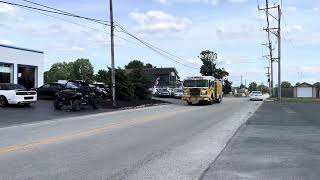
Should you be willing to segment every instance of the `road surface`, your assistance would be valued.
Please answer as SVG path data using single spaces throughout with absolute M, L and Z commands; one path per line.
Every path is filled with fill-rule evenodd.
M 202 176 L 204 180 L 219 179 L 237 180 L 240 179 L 255 180 L 257 179 L 262 180 L 285 179 L 310 180 L 319 179 L 320 175 L 319 169 L 320 165 L 320 115 L 318 102 L 265 102 L 262 106 L 235 135 L 228 145 L 206 172 Z
M 261 102 L 251 102 L 246 99 L 225 98 L 223 103 L 210 106 L 185 106 L 177 100 L 173 100 L 175 104 L 154 107 L 98 114 L 54 120 L 8 127 L 0 128 L 0 179 L 78 179 L 196 179 L 200 177 L 204 170 L 208 168 L 229 141 L 236 131 L 261 104 Z

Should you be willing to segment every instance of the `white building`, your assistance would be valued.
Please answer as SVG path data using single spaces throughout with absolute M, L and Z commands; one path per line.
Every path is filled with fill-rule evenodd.
M 0 45 L 0 83 L 14 83 L 23 85 L 28 88 L 32 88 L 39 87 L 43 85 L 44 75 L 43 76 L 44 70 L 44 53 L 40 51 L 22 48 L 5 45 Z

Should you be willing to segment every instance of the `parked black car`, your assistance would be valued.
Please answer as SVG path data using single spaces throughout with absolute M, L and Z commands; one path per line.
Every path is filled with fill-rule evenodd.
M 55 109 L 59 110 L 64 106 L 71 106 L 72 111 L 79 111 L 82 109 L 83 105 L 89 105 L 96 109 L 98 108 L 97 103 L 97 99 L 100 97 L 96 95 L 94 91 L 90 86 L 89 84 L 79 81 L 68 81 L 66 84 L 66 89 L 63 90 L 57 93 L 56 100 L 55 98 L 54 105 Z
M 40 99 L 54 99 L 56 98 L 56 94 L 62 90 L 66 89 L 65 88 L 65 84 L 57 83 L 50 83 L 46 84 L 38 88 L 37 88 L 33 90 L 37 91 L 38 97 Z

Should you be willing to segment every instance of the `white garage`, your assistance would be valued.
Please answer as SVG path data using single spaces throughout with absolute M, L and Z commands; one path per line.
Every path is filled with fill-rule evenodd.
M 44 69 L 44 53 L 41 51 L 34 50 L 0 44 L 0 83 L 13 83 L 20 84 L 28 88 L 28 89 L 42 86 L 44 77 L 43 75 Z
M 307 83 L 303 83 L 301 84 L 297 86 L 296 86 L 294 91 L 295 97 L 304 98 L 316 98 L 316 87 L 315 87 L 312 85 Z

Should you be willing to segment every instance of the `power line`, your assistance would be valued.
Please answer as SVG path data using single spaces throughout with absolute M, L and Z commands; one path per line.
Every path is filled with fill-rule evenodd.
M 0 0 L 0 3 L 8 4 L 14 6 L 21 7 L 19 8 L 27 9 L 39 12 L 46 12 L 41 14 L 55 18 L 59 18 L 54 16 L 52 16 L 44 13 L 50 13 L 55 14 L 72 17 L 83 19 L 95 22 L 103 25 L 110 26 L 110 25 L 106 23 L 111 21 L 106 21 L 82 16 L 70 13 L 65 11 L 50 7 L 46 5 L 38 3 L 28 0 L 22 0 L 22 1 L 33 4 L 38 6 L 43 7 L 43 8 L 34 7 L 21 4 L 4 1 Z M 177 59 L 185 61 L 185 60 L 171 53 L 161 49 L 141 39 L 129 32 L 123 27 L 118 23 L 114 26 L 117 26 L 121 28 L 122 32 L 128 35 L 137 40 L 144 45 L 155 52 L 169 59 L 174 62 L 189 68 L 194 69 L 200 69 L 187 65 L 175 59 Z M 60 18 L 58 19 L 74 24 L 81 26 L 86 27 L 86 26 Z M 121 37 L 120 38 L 126 41 L 130 41 L 126 39 Z M 48 8 L 46 9 L 42 9 L 44 8 Z M 91 28 L 89 29 L 93 29 L 95 28 Z
M 147 47 L 161 55 L 179 64 L 192 69 L 198 69 L 200 68 L 193 67 L 183 63 L 174 59 L 175 58 L 181 60 L 185 61 L 184 59 L 177 56 L 169 52 L 155 46 L 139 38 L 135 35 L 129 32 L 122 26 L 118 23 L 116 24 L 119 24 L 115 26 L 118 26 L 121 30 L 118 32 L 122 32 L 124 33 L 135 39 L 146 46 Z M 173 56 L 174 58 L 172 58 Z
M 24 5 L 16 3 L 9 2 L 0 0 L 0 3 L 6 4 L 19 7 L 22 8 L 26 8 L 35 10 L 49 13 L 62 15 L 65 16 L 75 17 L 76 18 L 83 19 L 95 22 L 104 25 L 109 26 L 111 25 L 107 24 L 107 21 L 100 20 L 98 19 L 90 18 L 74 14 L 69 13 L 59 10 L 48 10 L 35 7 Z
M 100 29 L 95 28 L 91 27 L 78 23 L 68 20 L 63 18 L 48 14 L 34 10 L 28 8 L 20 7 L 22 8 L 29 11 L 36 13 L 41 14 L 48 17 L 56 19 L 62 21 L 79 26 L 85 28 L 91 29 L 91 30 L 99 32 L 104 33 L 107 35 L 109 35 L 111 34 L 107 32 Z M 146 47 L 142 45 L 125 38 L 118 35 L 114 34 L 114 36 L 127 42 L 143 47 Z

